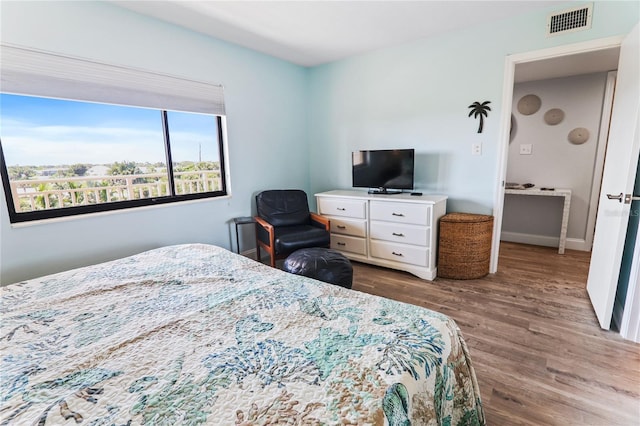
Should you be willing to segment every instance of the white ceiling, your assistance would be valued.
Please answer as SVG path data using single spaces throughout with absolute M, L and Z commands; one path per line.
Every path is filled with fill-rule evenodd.
M 143 0 L 107 0 L 118 6 L 201 33 L 234 43 L 303 66 L 314 66 L 379 49 L 430 37 L 440 34 L 518 15 L 546 7 L 554 12 L 566 9 L 566 1 L 439 1 L 429 0 L 415 1 L 393 0 L 372 1 L 298 0 L 283 1 Z M 612 70 L 617 68 L 618 48 L 567 57 L 521 64 L 516 67 L 515 82 L 521 82 Z
M 503 19 L 535 10 L 562 4 L 566 1 L 405 1 L 401 0 L 369 1 L 191 1 L 169 0 L 158 1 L 138 0 L 110 0 L 115 4 L 124 8 L 268 54 L 302 66 L 314 66 L 382 48 L 400 44 L 479 24 Z

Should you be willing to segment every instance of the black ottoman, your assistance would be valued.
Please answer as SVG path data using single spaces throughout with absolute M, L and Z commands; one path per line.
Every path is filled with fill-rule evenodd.
M 283 269 L 287 272 L 312 278 L 346 288 L 351 289 L 352 285 L 353 269 L 348 259 L 338 251 L 325 248 L 308 248 L 295 251 L 285 259 Z

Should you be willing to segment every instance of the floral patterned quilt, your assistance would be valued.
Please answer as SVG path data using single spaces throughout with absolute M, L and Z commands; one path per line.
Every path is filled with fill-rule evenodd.
M 122 259 L 30 280 L 2 288 L 0 343 L 1 424 L 52 425 L 120 425 L 279 424 L 472 425 L 485 423 L 475 376 L 464 341 L 455 323 L 447 316 L 425 309 L 279 271 L 215 246 L 196 244 L 164 247 Z

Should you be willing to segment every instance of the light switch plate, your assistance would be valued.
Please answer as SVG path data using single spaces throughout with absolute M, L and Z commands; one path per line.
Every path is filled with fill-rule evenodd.
M 482 145 L 479 141 L 478 143 L 473 143 L 472 146 L 472 155 L 479 156 L 482 154 Z
M 532 153 L 532 144 L 521 144 L 520 147 L 520 152 L 519 150 L 520 155 L 531 155 Z

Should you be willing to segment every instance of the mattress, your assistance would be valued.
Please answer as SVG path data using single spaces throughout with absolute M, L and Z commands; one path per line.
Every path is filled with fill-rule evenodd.
M 485 424 L 476 378 L 463 337 L 453 319 L 436 312 L 280 271 L 213 245 L 191 244 L 163 247 L 121 259 L 13 284 L 2 288 L 0 347 L 1 424 L 171 425 L 234 424 L 317 424 L 434 425 Z

